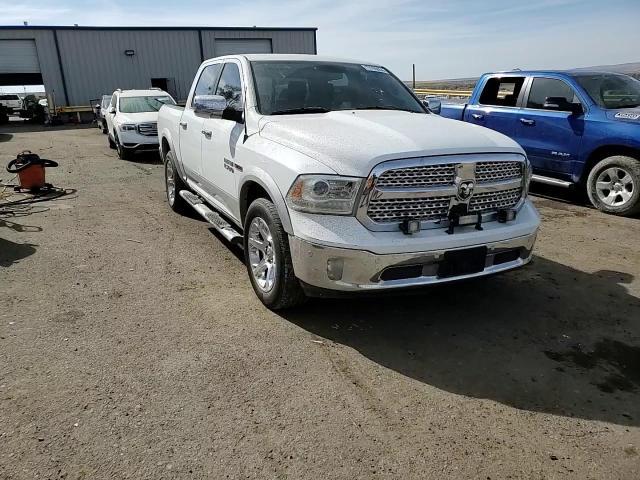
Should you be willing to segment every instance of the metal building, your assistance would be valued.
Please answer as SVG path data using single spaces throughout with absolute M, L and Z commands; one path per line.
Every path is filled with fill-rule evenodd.
M 91 100 L 112 92 L 117 88 L 123 89 L 157 87 L 165 89 L 179 101 L 185 100 L 197 68 L 204 59 L 235 53 L 316 53 L 316 28 L 196 27 L 77 27 L 55 26 L 0 26 L 0 86 L 13 85 L 35 85 L 44 84 L 47 94 L 53 94 L 57 105 L 88 105 Z

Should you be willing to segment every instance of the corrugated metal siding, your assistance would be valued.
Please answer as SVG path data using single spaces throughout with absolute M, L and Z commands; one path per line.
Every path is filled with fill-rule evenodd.
M 229 39 L 237 39 L 266 38 L 272 40 L 273 53 L 293 54 L 297 53 L 306 54 L 315 54 L 315 31 L 297 31 L 268 30 L 254 31 L 205 30 L 202 31 L 204 57 L 207 59 L 217 56 L 215 48 L 215 42 L 216 38 Z
M 39 73 L 40 71 L 35 41 L 30 39 L 16 39 L 8 40 L 0 40 L 0 73 Z
M 55 93 L 57 103 L 64 104 L 63 84 L 58 62 L 54 38 L 52 30 L 39 30 L 21 29 L 19 30 L 0 30 L 0 39 L 31 39 L 35 40 L 41 74 L 49 93 Z
M 89 100 L 99 98 L 105 93 L 110 93 L 117 88 L 145 88 L 151 86 L 151 78 L 174 78 L 177 100 L 185 100 L 196 71 L 201 62 L 198 29 L 148 29 L 140 30 L 132 29 L 104 30 L 97 28 L 85 29 L 61 28 L 56 29 L 68 95 L 68 105 L 87 105 Z M 315 30 L 208 30 L 202 29 L 203 54 L 205 59 L 215 57 L 215 38 L 238 39 L 264 38 L 272 40 L 273 53 L 315 53 Z M 55 92 L 58 105 L 64 105 L 63 83 L 54 38 L 54 27 L 33 29 L 19 27 L 0 30 L 0 39 L 34 39 L 44 83 L 48 93 Z M 123 52 L 128 49 L 136 50 L 134 57 L 127 57 Z
M 133 30 L 111 31 L 87 31 L 59 30 L 58 34 L 64 70 L 71 104 L 84 106 L 91 99 L 98 98 L 105 93 L 112 93 L 116 88 L 129 89 L 151 87 L 151 78 L 174 78 L 177 100 L 186 99 L 194 75 L 200 63 L 199 41 L 197 31 L 139 31 Z M 134 50 L 134 56 L 125 56 L 125 50 Z

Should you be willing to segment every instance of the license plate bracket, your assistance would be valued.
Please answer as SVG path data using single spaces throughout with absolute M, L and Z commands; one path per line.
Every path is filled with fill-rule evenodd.
M 482 272 L 485 267 L 487 252 L 487 246 L 477 247 L 465 249 L 448 251 L 444 253 L 444 258 L 439 265 L 437 274 L 438 278 L 445 278 Z

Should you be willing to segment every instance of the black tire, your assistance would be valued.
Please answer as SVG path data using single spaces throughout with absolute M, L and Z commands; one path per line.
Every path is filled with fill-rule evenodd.
M 302 304 L 306 298 L 298 279 L 295 277 L 292 262 L 287 235 L 283 227 L 275 206 L 271 201 L 260 197 L 250 205 L 246 215 L 244 226 L 244 247 L 245 263 L 251 283 L 256 294 L 263 304 L 268 308 L 275 311 L 290 308 Z M 253 221 L 257 217 L 261 218 L 267 225 L 271 234 L 273 249 L 275 256 L 275 281 L 272 288 L 268 291 L 263 290 L 257 283 L 253 273 L 250 259 L 249 244 L 250 227 Z
M 169 207 L 175 212 L 181 214 L 187 213 L 191 207 L 179 194 L 179 190 L 188 190 L 187 186 L 183 182 L 175 166 L 175 158 L 170 150 L 165 156 L 164 161 L 164 166 L 165 190 Z M 172 176 L 175 186 L 173 199 L 171 199 L 169 191 L 169 183 L 168 172 L 170 166 L 173 173 Z
M 116 144 L 112 138 L 111 135 L 108 135 L 108 140 L 109 148 L 112 149 L 116 149 Z
M 116 148 L 118 155 L 119 158 L 123 160 L 130 160 L 135 152 L 130 149 L 124 147 L 119 141 L 118 137 L 116 135 L 115 140 Z
M 586 188 L 589 199 L 594 206 L 603 212 L 623 216 L 632 216 L 640 213 L 640 161 L 634 158 L 625 156 L 612 156 L 602 160 L 593 167 L 588 176 Z M 622 195 L 616 196 L 615 190 L 610 190 L 599 188 L 598 183 L 599 179 L 603 183 L 611 182 L 612 185 L 617 184 L 616 188 L 624 188 L 626 192 L 630 192 L 630 197 L 624 201 Z M 608 196 L 619 203 L 607 204 L 603 199 L 604 192 L 609 192 Z M 617 177 L 621 177 L 623 172 L 630 177 L 631 183 L 619 181 L 616 182 Z M 606 172 L 617 172 L 614 178 Z
M 106 121 L 102 120 L 101 123 L 102 132 L 103 134 L 107 134 L 108 133 L 108 129 L 106 123 Z

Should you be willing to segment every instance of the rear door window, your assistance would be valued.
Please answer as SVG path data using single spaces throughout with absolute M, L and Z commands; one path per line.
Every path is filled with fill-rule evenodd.
M 524 83 L 524 77 L 492 77 L 486 83 L 480 97 L 480 104 L 485 105 L 515 107 Z
M 534 79 L 531 87 L 527 104 L 527 108 L 538 109 L 558 110 L 558 108 L 545 108 L 544 104 L 548 98 L 564 98 L 567 104 L 580 102 L 574 91 L 568 84 L 561 80 L 555 79 L 538 77 Z

